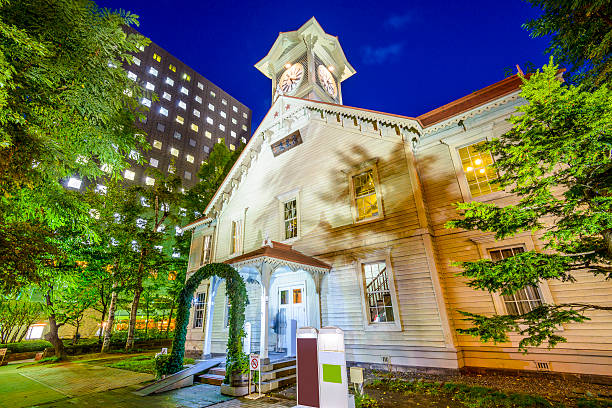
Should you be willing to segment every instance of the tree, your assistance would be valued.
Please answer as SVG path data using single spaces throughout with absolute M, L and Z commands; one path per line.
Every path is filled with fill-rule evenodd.
M 30 325 L 31 325 L 42 316 L 42 304 L 32 300 L 31 291 L 24 291 L 24 293 L 17 296 L 0 296 L 0 343 L 18 342 L 22 340 L 25 336 Z
M 462 218 L 448 223 L 447 227 L 494 232 L 499 240 L 524 231 L 542 234 L 547 253 L 529 251 L 495 262 L 486 259 L 461 263 L 463 276 L 469 279 L 468 285 L 476 289 L 511 294 L 523 288 L 537 285 L 540 280 L 556 280 L 569 283 L 575 282 L 575 272 L 582 271 L 611 280 L 612 275 L 612 91 L 604 85 L 592 92 L 582 86 L 565 85 L 558 77 L 558 67 L 551 63 L 523 82 L 521 96 L 529 102 L 517 109 L 519 114 L 510 118 L 513 128 L 498 139 L 484 144 L 484 150 L 490 150 L 496 159 L 494 166 L 501 174 L 499 180 L 500 186 L 519 197 L 518 204 L 503 206 L 480 202 L 458 203 L 457 207 Z M 545 343 L 550 347 L 567 340 L 556 331 L 561 323 L 589 321 L 588 312 L 595 310 L 612 311 L 612 307 L 594 303 L 561 303 L 543 305 L 523 315 L 485 316 L 462 311 L 473 327 L 458 332 L 481 337 L 483 341 L 508 342 L 507 332 L 517 332 L 523 336 L 518 347 L 522 350 Z
M 143 113 L 137 99 L 145 92 L 137 83 L 127 78 L 123 65 L 132 63 L 132 54 L 148 44 L 148 40 L 138 34 L 126 34 L 121 27 L 137 24 L 137 16 L 124 12 L 115 13 L 99 8 L 90 0 L 18 1 L 0 1 L 0 125 L 0 231 L 9 231 L 11 240 L 0 240 L 0 257 L 8 258 L 15 242 L 20 242 L 24 261 L 11 263 L 12 272 L 2 290 L 14 289 L 29 282 L 41 282 L 37 273 L 40 253 L 48 251 L 39 239 L 29 240 L 40 231 L 47 235 L 57 228 L 68 225 L 86 231 L 91 224 L 87 206 L 75 194 L 68 194 L 61 183 L 76 174 L 92 179 L 107 173 L 117 178 L 125 165 L 129 151 L 147 148 L 146 139 L 133 123 Z
M 187 211 L 188 222 L 200 216 L 220 186 L 244 148 L 244 144 L 233 152 L 229 150 L 225 144 L 217 143 L 213 148 L 207 160 L 202 165 L 198 173 L 200 181 L 189 190 L 185 195 L 184 205 Z
M 585 82 L 594 86 L 612 82 L 612 2 L 608 0 L 525 0 L 530 4 L 541 9 L 543 13 L 537 18 L 529 21 L 522 26 L 531 32 L 531 37 L 550 37 L 551 41 L 547 51 L 551 53 L 559 63 L 566 65 L 570 70 L 572 82 Z

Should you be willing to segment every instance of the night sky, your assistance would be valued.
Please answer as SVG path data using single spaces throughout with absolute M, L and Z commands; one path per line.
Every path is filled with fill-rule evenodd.
M 343 101 L 346 105 L 411 116 L 417 116 L 504 78 L 505 68 L 530 61 L 539 67 L 548 61 L 544 53 L 547 42 L 541 39 L 532 39 L 520 25 L 539 13 L 521 0 L 498 1 L 482 0 L 458 1 L 407 1 L 387 2 L 374 0 L 364 1 L 274 1 L 256 2 L 180 0 L 168 1 L 138 0 L 98 0 L 101 7 L 127 10 L 140 16 L 140 31 L 145 35 L 252 109 L 254 131 L 270 106 L 271 81 L 254 68 L 254 64 L 266 55 L 280 31 L 294 31 L 314 15 L 327 33 L 338 36 L 345 54 L 357 73 L 342 84 Z

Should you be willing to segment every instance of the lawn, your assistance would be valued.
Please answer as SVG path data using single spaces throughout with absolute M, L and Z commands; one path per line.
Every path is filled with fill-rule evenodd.
M 141 355 L 143 356 L 138 356 L 127 358 L 123 360 L 112 362 L 104 365 L 112 368 L 116 368 L 126 370 L 143 373 L 155 374 L 155 357 L 152 355 Z M 194 364 L 195 360 L 190 358 L 184 358 L 184 364 Z

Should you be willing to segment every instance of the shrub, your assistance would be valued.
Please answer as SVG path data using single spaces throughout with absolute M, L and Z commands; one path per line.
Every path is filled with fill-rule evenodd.
M 26 340 L 16 343 L 0 344 L 0 348 L 6 348 L 12 353 L 35 352 L 43 351 L 46 347 L 52 347 L 51 343 L 45 340 Z
M 168 364 L 169 359 L 170 355 L 168 354 L 157 354 L 154 361 L 155 365 L 154 364 L 156 377 L 158 380 L 169 373 Z

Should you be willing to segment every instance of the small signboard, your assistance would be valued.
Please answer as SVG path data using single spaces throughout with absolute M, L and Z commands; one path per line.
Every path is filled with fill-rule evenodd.
M 249 354 L 249 375 L 248 390 L 249 394 L 245 398 L 252 399 L 256 399 L 262 397 L 261 390 L 261 363 L 259 354 Z M 259 391 L 258 395 L 251 394 L 251 378 L 253 378 L 251 375 L 251 371 L 258 371 L 259 375 L 258 374 L 259 382 Z
M 250 364 L 250 369 L 253 370 L 259 370 L 260 364 L 260 358 L 258 354 L 250 354 L 249 358 Z

